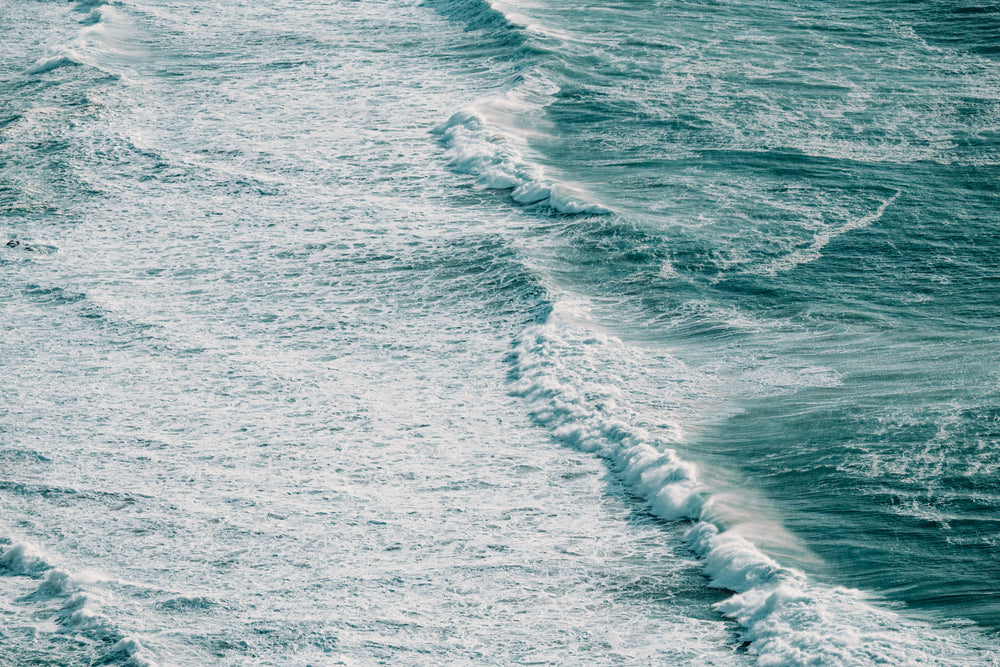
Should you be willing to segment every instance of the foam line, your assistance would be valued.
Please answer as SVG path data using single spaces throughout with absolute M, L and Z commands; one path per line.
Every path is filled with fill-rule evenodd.
M 827 228 L 817 232 L 809 246 L 797 250 L 764 266 L 760 273 L 772 276 L 782 272 L 790 270 L 800 265 L 814 261 L 822 256 L 821 251 L 832 240 L 846 233 L 867 227 L 881 219 L 885 212 L 897 199 L 902 191 L 896 191 L 892 196 L 881 202 L 873 213 L 849 220 L 839 226 Z

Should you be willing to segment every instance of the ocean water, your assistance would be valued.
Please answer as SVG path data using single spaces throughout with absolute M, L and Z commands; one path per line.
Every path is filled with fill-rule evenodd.
M 1000 654 L 1000 10 L 962 0 L 779 2 L 771 0 L 324 0 L 318 1 L 0 0 L 0 665 L 368 665 L 373 664 L 998 665 Z

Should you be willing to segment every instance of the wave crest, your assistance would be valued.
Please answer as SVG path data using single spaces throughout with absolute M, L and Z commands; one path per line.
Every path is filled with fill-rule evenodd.
M 88 574 L 76 574 L 55 566 L 50 558 L 32 545 L 21 542 L 12 542 L 0 538 L 0 576 L 42 580 L 34 590 L 13 601 L 19 606 L 23 606 L 31 619 L 46 619 L 51 626 L 44 624 L 40 627 L 54 627 L 57 634 L 77 636 L 96 646 L 103 645 L 109 647 L 96 664 L 121 664 L 136 667 L 156 667 L 145 648 L 137 638 L 124 636 L 100 610 L 108 594 L 99 587 L 100 577 Z M 7 622 L 11 623 L 14 619 L 8 617 Z
M 542 205 L 562 214 L 609 214 L 611 210 L 594 201 L 582 190 L 546 179 L 541 168 L 526 161 L 508 138 L 496 128 L 489 125 L 482 116 L 471 110 L 463 110 L 453 115 L 449 120 L 433 129 L 431 133 L 440 135 L 449 167 L 456 172 L 477 176 L 477 186 L 486 189 L 509 190 L 514 201 L 522 205 Z

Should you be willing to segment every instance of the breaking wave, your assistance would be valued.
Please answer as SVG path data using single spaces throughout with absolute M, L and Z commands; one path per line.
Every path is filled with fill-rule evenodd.
M 864 592 L 821 584 L 797 569 L 780 563 L 724 517 L 718 491 L 702 481 L 698 466 L 679 451 L 685 442 L 683 393 L 668 396 L 667 403 L 676 407 L 677 419 L 654 432 L 638 424 L 643 420 L 629 407 L 619 379 L 601 378 L 611 359 L 629 355 L 622 341 L 588 327 L 583 309 L 565 302 L 557 304 L 546 322 L 529 327 L 520 335 L 511 358 L 515 378 L 511 391 L 525 400 L 532 420 L 549 429 L 555 439 L 604 458 L 631 492 L 643 500 L 652 514 L 668 522 L 691 522 L 687 539 L 712 587 L 734 592 L 716 607 L 741 626 L 741 637 L 762 666 L 910 664 L 963 665 L 1000 659 L 973 633 L 942 634 L 926 624 L 885 609 Z
M 610 209 L 594 201 L 592 196 L 580 189 L 548 179 L 541 168 L 526 161 L 510 139 L 488 124 L 485 119 L 473 110 L 457 112 L 446 122 L 434 129 L 433 133 L 440 135 L 449 167 L 459 173 L 475 175 L 477 186 L 486 189 L 509 190 L 513 200 L 522 205 L 542 205 L 562 214 L 608 214 Z
M 28 543 L 12 541 L 0 538 L 0 576 L 28 580 L 22 585 L 30 591 L 14 600 L 12 607 L 24 610 L 24 622 L 37 626 L 36 632 L 52 632 L 58 636 L 72 637 L 94 648 L 95 664 L 117 664 L 126 667 L 157 667 L 147 650 L 138 639 L 121 633 L 101 611 L 102 603 L 110 593 L 101 588 L 102 579 L 96 575 L 74 573 L 55 565 L 51 557 Z M 9 618 L 5 623 L 9 626 L 16 622 Z

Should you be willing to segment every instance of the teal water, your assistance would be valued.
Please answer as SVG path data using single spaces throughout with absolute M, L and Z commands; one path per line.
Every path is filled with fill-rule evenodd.
M 785 523 L 828 563 L 832 580 L 886 592 L 917 607 L 967 617 L 995 629 L 998 621 L 996 571 L 991 566 L 997 539 L 997 364 L 998 243 L 997 138 L 996 15 L 992 10 L 930 3 L 875 11 L 867 4 L 791 8 L 770 3 L 617 5 L 570 19 L 550 2 L 551 22 L 573 33 L 552 37 L 554 55 L 541 66 L 561 87 L 544 114 L 556 129 L 532 144 L 543 160 L 568 169 L 622 218 L 596 224 L 581 223 L 568 232 L 587 292 L 617 299 L 601 313 L 616 333 L 683 349 L 678 356 L 751 387 L 733 400 L 741 410 L 690 444 L 722 465 L 734 466 L 781 507 Z M 836 382 L 809 383 L 809 374 L 836 375 Z
M 539 664 L 988 665 L 1000 662 L 1000 476 L 1000 312 L 1000 188 L 1000 11 L 956 2 L 865 3 L 488 1 L 257 3 L 228 0 L 198 5 L 156 0 L 62 3 L 0 1 L 0 260 L 3 348 L 0 358 L 0 661 L 12 664 Z

